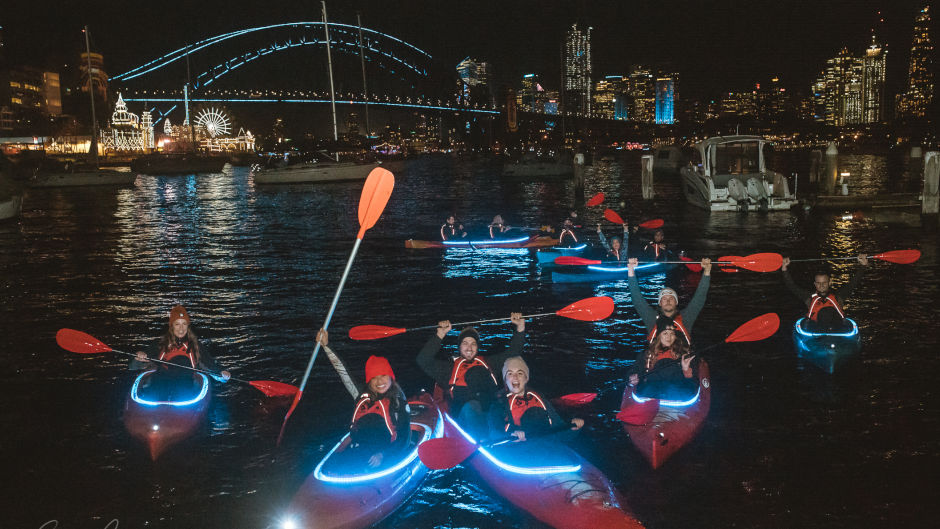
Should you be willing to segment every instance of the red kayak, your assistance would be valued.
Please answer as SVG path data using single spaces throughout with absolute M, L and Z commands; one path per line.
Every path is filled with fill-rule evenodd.
M 354 471 L 330 469 L 330 458 L 347 448 L 350 442 L 348 434 L 341 439 L 316 467 L 303 484 L 291 502 L 287 515 L 280 524 L 284 527 L 331 529 L 352 529 L 370 527 L 388 516 L 400 506 L 417 490 L 429 470 L 418 459 L 417 445 L 429 439 L 441 437 L 444 431 L 443 418 L 437 406 L 429 394 L 423 393 L 416 398 L 409 401 L 413 444 L 398 461 L 392 461 L 373 470 L 363 469 Z
M 624 393 L 619 418 L 624 421 L 623 426 L 633 443 L 654 468 L 658 468 L 671 456 L 694 437 L 702 426 L 710 408 L 710 394 L 711 388 L 708 365 L 705 361 L 701 361 L 698 368 L 699 378 L 699 387 L 695 397 L 683 402 L 648 399 L 635 395 L 632 387 L 628 386 Z M 627 420 L 643 424 L 629 424 Z
M 524 510 L 540 521 L 558 529 L 643 528 L 642 524 L 628 512 L 624 499 L 602 472 L 565 445 L 545 439 L 538 443 L 534 440 L 518 443 L 509 443 L 496 447 L 480 448 L 464 464 L 468 465 L 498 494 L 519 508 Z M 445 413 L 445 437 L 461 436 L 468 442 L 475 443 L 472 437 L 461 429 L 454 419 Z
M 558 243 L 558 239 L 534 234 L 502 239 L 472 239 L 468 238 L 443 241 L 405 240 L 405 247 L 413 249 L 438 248 L 455 248 L 474 249 L 497 248 L 537 248 L 554 246 Z
M 156 460 L 169 447 L 192 436 L 205 423 L 211 397 L 209 378 L 201 373 L 195 373 L 192 379 L 186 378 L 186 384 L 190 379 L 194 381 L 193 392 L 179 400 L 154 400 L 147 397 L 145 387 L 147 380 L 156 370 L 148 370 L 137 376 L 126 401 L 124 416 L 125 427 L 130 434 L 147 445 L 152 459 Z

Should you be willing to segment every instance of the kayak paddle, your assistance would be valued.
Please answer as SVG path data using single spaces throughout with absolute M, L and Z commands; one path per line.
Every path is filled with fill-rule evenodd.
M 388 170 L 379 167 L 372 170 L 368 176 L 360 196 L 358 211 L 358 217 L 360 228 L 353 247 L 324 323 L 321 328 L 328 329 L 331 320 L 359 247 L 366 231 L 373 227 L 383 212 L 394 187 L 394 175 Z M 279 445 L 284 433 L 287 422 L 302 397 L 304 389 L 321 346 L 320 342 L 317 342 L 291 406 L 284 418 L 278 438 L 277 444 Z
M 84 354 L 111 352 L 136 357 L 135 353 L 120 351 L 113 349 L 96 338 L 84 332 L 66 328 L 61 328 L 56 335 L 56 341 L 60 347 L 72 352 Z M 281 397 L 294 395 L 299 389 L 294 386 L 280 382 L 260 380 L 250 381 L 232 377 L 228 379 L 251 385 L 269 397 Z M 217 377 L 222 377 L 219 373 L 185 366 L 149 357 L 148 361 L 158 363 L 202 373 Z
M 615 224 L 625 224 L 625 222 L 620 215 L 611 209 L 606 209 L 604 213 L 605 219 Z M 656 229 L 662 227 L 664 223 L 663 219 L 652 219 L 638 224 L 638 228 L 651 229 Z
M 600 205 L 604 201 L 605 197 L 604 193 L 600 192 L 596 194 L 584 204 L 588 207 L 592 207 Z
M 572 407 L 584 405 L 593 401 L 598 395 L 597 393 L 575 393 L 573 394 L 564 395 L 552 400 L 556 404 Z
M 555 312 L 527 315 L 522 318 L 532 318 L 555 315 L 582 321 L 600 321 L 611 315 L 614 309 L 614 303 L 612 298 L 604 296 L 587 298 L 575 302 Z M 374 340 L 396 335 L 411 331 L 438 329 L 438 324 L 412 328 L 401 328 L 377 325 L 361 325 L 350 328 L 349 337 L 355 340 Z M 492 319 L 480 320 L 451 324 L 454 327 L 475 324 L 503 321 L 507 322 L 508 318 L 496 318 Z
M 898 264 L 911 264 L 917 261 L 921 256 L 921 251 L 914 249 L 907 249 L 905 250 L 895 250 L 867 256 L 870 259 L 875 259 Z M 852 257 L 816 258 L 808 259 L 791 259 L 791 262 L 830 261 L 841 260 L 854 260 L 858 258 L 856 255 Z
M 747 256 L 724 256 L 711 264 L 726 265 L 758 272 L 769 272 L 779 269 L 782 264 L 782 255 L 774 253 L 760 253 Z M 624 265 L 619 261 L 605 261 L 581 258 L 576 256 L 559 256 L 553 262 L 559 265 L 586 265 L 615 264 Z M 681 264 L 690 265 L 689 261 L 639 261 L 638 264 L 650 264 L 654 263 L 669 264 Z
M 611 209 L 607 208 L 604 212 L 605 219 L 615 224 L 619 224 L 621 225 L 625 224 L 625 223 L 621 216 Z

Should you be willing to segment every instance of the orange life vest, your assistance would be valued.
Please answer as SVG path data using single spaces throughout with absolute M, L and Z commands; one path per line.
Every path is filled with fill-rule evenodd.
M 511 423 L 507 423 L 505 430 L 508 431 L 510 426 L 521 427 L 521 420 L 523 416 L 529 409 L 540 408 L 547 412 L 547 408 L 544 403 L 541 397 L 532 391 L 527 391 L 521 396 L 511 393 L 507 394 L 508 400 L 507 404 L 510 412 Z M 551 419 L 549 416 L 549 424 L 551 424 Z
M 192 353 L 189 351 L 187 342 L 177 347 L 172 347 L 160 355 L 159 360 L 170 361 L 174 358 L 181 356 L 188 358 L 192 367 L 196 368 L 195 360 Z
M 371 401 L 369 394 L 365 393 L 360 396 L 353 414 L 352 425 L 364 416 L 373 413 L 382 417 L 387 428 L 391 436 L 391 441 L 393 442 L 397 439 L 397 434 L 389 413 L 389 409 L 390 401 L 388 397 L 379 400 L 369 405 Z
M 690 333 L 684 326 L 682 320 L 681 314 L 677 314 L 673 319 L 673 322 L 677 330 L 680 331 L 685 338 L 687 343 L 691 345 Z M 648 335 L 648 343 L 652 343 L 656 337 L 658 333 L 658 327 L 654 326 Z
M 452 393 L 455 386 L 467 387 L 467 383 L 465 379 L 467 373 L 471 368 L 479 366 L 486 368 L 496 386 L 500 385 L 494 375 L 492 370 L 483 357 L 477 355 L 472 360 L 468 360 L 462 357 L 455 358 L 453 367 L 449 379 L 449 385 Z
M 807 316 L 811 320 L 816 321 L 819 311 L 827 307 L 831 307 L 835 309 L 843 319 L 845 315 L 834 295 L 828 295 L 824 297 L 814 293 L 811 297 L 811 301 Z

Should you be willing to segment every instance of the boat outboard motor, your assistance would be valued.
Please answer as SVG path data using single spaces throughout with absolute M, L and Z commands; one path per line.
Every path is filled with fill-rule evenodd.
M 742 206 L 746 208 L 749 202 L 747 190 L 744 184 L 736 178 L 731 177 L 728 181 L 727 186 L 729 198 L 734 200 L 736 204 L 740 207 Z

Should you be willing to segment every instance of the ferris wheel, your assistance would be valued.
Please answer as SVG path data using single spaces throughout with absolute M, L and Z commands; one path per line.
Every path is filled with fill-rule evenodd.
M 231 120 L 227 114 L 222 110 L 214 107 L 204 108 L 197 113 L 195 119 L 196 124 L 204 127 L 211 137 L 225 136 L 231 134 Z

